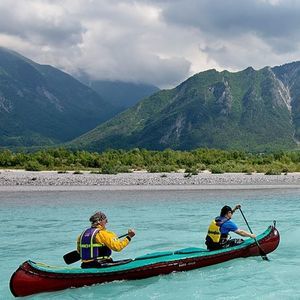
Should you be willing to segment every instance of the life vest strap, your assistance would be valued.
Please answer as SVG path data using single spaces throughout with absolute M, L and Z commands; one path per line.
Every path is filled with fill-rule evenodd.
M 91 244 L 93 245 L 89 244 L 80 244 L 79 247 L 83 248 L 98 247 L 102 247 L 105 245 L 101 244 Z

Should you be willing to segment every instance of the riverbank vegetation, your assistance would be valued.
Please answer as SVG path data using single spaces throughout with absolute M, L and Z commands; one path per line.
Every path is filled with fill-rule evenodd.
M 75 171 L 84 170 L 88 170 L 94 173 L 107 174 L 113 174 L 143 170 L 150 172 L 168 172 L 183 171 L 188 174 L 193 175 L 197 174 L 202 171 L 207 170 L 215 174 L 231 172 L 248 173 L 258 172 L 270 175 L 292 172 L 300 172 L 300 151 L 293 151 L 289 152 L 283 151 L 265 154 L 263 153 L 256 154 L 239 151 L 228 151 L 212 149 L 198 149 L 191 151 L 176 151 L 169 149 L 162 151 L 152 151 L 138 148 L 126 151 L 124 150 L 109 150 L 101 153 L 82 151 L 72 151 L 62 148 L 55 149 L 41 150 L 33 153 L 13 152 L 6 150 L 0 152 L 0 168 L 7 169 L 24 169 L 30 171 L 55 170 L 61 173 L 71 170 Z

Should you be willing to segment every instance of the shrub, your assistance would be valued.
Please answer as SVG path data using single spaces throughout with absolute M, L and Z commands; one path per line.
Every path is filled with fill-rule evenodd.
M 202 171 L 207 169 L 206 165 L 202 163 L 197 163 L 195 168 L 199 171 Z
M 289 171 L 290 170 L 286 167 L 285 166 L 282 170 L 283 173 L 287 174 Z
M 281 172 L 277 170 L 271 169 L 272 170 L 268 170 L 265 174 L 266 175 L 281 175 Z
M 121 165 L 116 167 L 116 171 L 119 173 L 132 173 L 132 169 L 131 171 L 130 167 Z
M 36 161 L 28 161 L 25 165 L 25 170 L 28 171 L 40 171 L 42 170 L 42 166 Z
M 100 168 L 100 173 L 103 174 L 109 174 L 114 175 L 118 173 L 116 167 L 111 165 L 104 165 L 106 166 L 102 166 L 101 170 Z
M 220 166 L 215 166 L 211 167 L 211 173 L 214 174 L 221 174 L 225 173 L 224 169 Z

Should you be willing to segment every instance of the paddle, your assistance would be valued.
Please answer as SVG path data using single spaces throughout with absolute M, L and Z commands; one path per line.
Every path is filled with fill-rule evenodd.
M 63 258 L 66 264 L 68 264 L 68 265 L 76 262 L 80 260 L 81 259 L 80 255 L 77 250 L 75 250 L 73 251 L 68 253 L 63 256 Z M 118 237 L 118 238 L 122 238 L 128 235 L 128 233 L 125 234 Z
M 269 261 L 269 259 L 266 254 L 261 247 L 258 242 L 256 238 L 254 238 L 255 241 L 258 247 L 260 255 L 261 256 L 263 260 Z M 242 210 L 241 209 L 240 207 L 239 209 L 240 211 L 244 220 L 247 225 L 249 230 L 251 233 L 252 235 L 253 233 L 244 215 Z
M 74 250 L 74 251 L 68 253 L 63 256 L 63 258 L 66 264 L 68 264 L 68 265 L 76 262 L 80 260 L 81 259 L 80 254 L 76 251 L 78 250 Z

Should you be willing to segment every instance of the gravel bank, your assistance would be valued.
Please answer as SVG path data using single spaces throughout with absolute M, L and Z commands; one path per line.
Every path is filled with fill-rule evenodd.
M 38 172 L 20 171 L 2 170 L 0 173 L 0 189 L 5 190 L 9 187 L 11 188 L 26 187 L 90 187 L 101 188 L 106 187 L 109 189 L 116 187 L 148 187 L 163 186 L 172 187 L 189 186 L 200 189 L 205 187 L 210 188 L 221 186 L 225 187 L 228 186 L 257 186 L 261 188 L 266 187 L 282 186 L 300 188 L 300 173 L 292 173 L 285 175 L 266 175 L 258 173 L 250 175 L 238 173 L 214 174 L 206 173 L 202 173 L 188 177 L 183 173 L 148 173 L 144 172 L 124 173 L 115 175 L 91 174 L 88 172 L 83 172 L 83 174 L 75 174 L 71 172 L 60 174 L 56 172 Z

